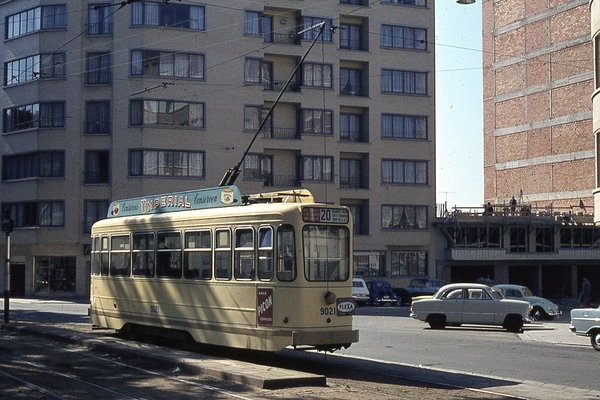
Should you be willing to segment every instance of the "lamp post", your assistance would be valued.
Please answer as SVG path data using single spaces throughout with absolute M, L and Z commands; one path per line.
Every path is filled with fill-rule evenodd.
M 10 240 L 10 234 L 13 230 L 14 226 L 14 221 L 10 217 L 10 209 L 6 207 L 3 217 L 1 221 L 1 230 L 6 233 L 6 258 L 4 280 L 5 278 L 4 303 L 4 323 L 9 323 L 9 309 L 10 287 L 10 251 L 11 247 Z

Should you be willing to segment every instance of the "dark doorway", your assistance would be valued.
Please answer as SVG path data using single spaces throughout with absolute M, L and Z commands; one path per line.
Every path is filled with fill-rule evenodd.
M 479 281 L 484 282 L 490 282 L 494 281 L 494 266 L 451 266 L 451 282 L 454 283 L 470 282 L 474 283 Z
M 10 292 L 11 296 L 25 296 L 25 264 L 19 263 L 10 263 Z

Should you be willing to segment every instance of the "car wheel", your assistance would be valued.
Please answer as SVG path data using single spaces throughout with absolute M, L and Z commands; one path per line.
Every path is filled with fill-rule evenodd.
M 590 339 L 592 347 L 597 351 L 600 351 L 600 331 L 594 331 L 591 335 Z
M 523 326 L 523 321 L 521 317 L 522 316 L 514 315 L 508 315 L 505 319 L 503 326 L 507 331 L 516 333 L 520 332 Z
M 433 315 L 428 318 L 428 322 L 431 328 L 434 329 L 444 329 L 446 325 L 446 321 L 445 316 L 441 315 Z
M 539 321 L 543 319 L 546 319 L 546 315 L 544 311 L 541 307 L 537 306 L 536 306 L 531 310 L 530 315 L 531 319 L 535 321 Z

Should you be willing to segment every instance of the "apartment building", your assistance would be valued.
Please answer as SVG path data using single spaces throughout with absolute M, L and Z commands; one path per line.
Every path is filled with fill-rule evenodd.
M 537 1 L 527 0 L 483 0 L 484 134 L 484 192 L 486 200 L 493 204 L 508 205 L 513 196 L 521 203 L 534 208 L 557 209 L 572 209 L 574 214 L 590 214 L 594 208 L 593 192 L 596 187 L 595 141 L 593 136 L 591 95 L 594 91 L 593 45 L 590 39 L 590 2 L 586 0 Z
M 5 0 L 0 2 L 0 12 L 4 17 L 4 39 L 0 44 L 3 65 L 0 205 L 14 221 L 11 243 L 11 294 L 30 296 L 85 296 L 89 293 L 90 229 L 94 222 L 105 217 L 110 200 L 217 186 L 226 171 L 240 161 L 267 113 L 291 76 L 292 80 L 246 156 L 236 184 L 244 194 L 306 187 L 320 201 L 346 205 L 353 211 L 355 243 L 355 273 L 370 278 L 385 278 L 402 287 L 414 276 L 436 276 L 433 221 L 435 216 L 434 13 L 432 0 L 368 0 L 154 1 Z M 310 27 L 323 22 L 325 29 L 294 75 L 293 71 L 320 32 Z M 5 259 L 6 241 L 2 234 L 0 255 Z

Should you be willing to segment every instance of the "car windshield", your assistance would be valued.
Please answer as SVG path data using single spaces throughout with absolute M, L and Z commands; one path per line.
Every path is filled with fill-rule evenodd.
M 522 292 L 525 297 L 531 297 L 535 295 L 530 291 L 530 289 L 525 287 L 525 288 L 522 289 Z
M 491 289 L 491 293 L 494 299 L 498 299 L 499 300 L 505 298 L 501 291 L 493 289 L 492 291 Z

